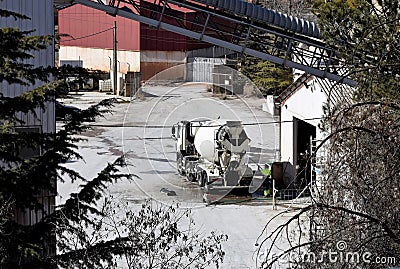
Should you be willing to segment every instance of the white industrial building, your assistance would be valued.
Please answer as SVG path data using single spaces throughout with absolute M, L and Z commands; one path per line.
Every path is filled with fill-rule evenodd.
M 295 74 L 295 81 L 282 94 L 275 98 L 271 97 L 267 98 L 268 102 L 263 108 L 275 116 L 280 126 L 278 152 L 277 157 L 279 161 L 288 163 L 287 171 L 292 179 L 296 176 L 302 157 L 310 153 L 312 141 L 317 144 L 328 134 L 322 132 L 319 126 L 324 115 L 324 107 L 331 107 L 339 102 L 350 102 L 352 93 L 351 88 L 347 85 L 335 83 L 326 79 L 322 79 L 306 74 Z

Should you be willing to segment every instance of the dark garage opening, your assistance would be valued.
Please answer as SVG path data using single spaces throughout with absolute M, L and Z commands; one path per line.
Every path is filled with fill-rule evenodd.
M 310 143 L 312 139 L 315 139 L 316 135 L 316 127 L 300 119 L 294 118 L 294 129 L 293 127 L 294 132 L 293 141 L 294 139 L 293 155 L 294 165 L 296 169 L 296 175 L 294 183 L 301 188 L 305 187 L 310 181 L 311 167 L 310 162 L 307 163 L 307 159 L 309 158 L 310 154 Z

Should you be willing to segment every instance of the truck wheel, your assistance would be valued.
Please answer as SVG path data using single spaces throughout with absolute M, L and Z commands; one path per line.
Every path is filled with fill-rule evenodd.
M 181 161 L 182 160 L 178 161 L 177 166 L 177 168 L 179 175 L 185 175 L 185 173 L 183 169 L 182 170 L 182 165 Z
M 196 179 L 195 175 L 192 173 L 188 173 L 187 178 L 188 181 L 191 182 L 195 181 Z
M 183 158 L 181 154 L 178 154 L 177 157 L 177 170 L 180 175 L 184 176 L 185 174 L 185 172 L 182 166 L 182 160 Z
M 190 165 L 191 164 L 187 163 L 185 164 L 185 168 L 183 172 L 184 172 L 184 176 L 186 173 L 186 177 L 189 182 L 191 182 L 195 180 L 196 179 L 194 174 L 191 172 Z

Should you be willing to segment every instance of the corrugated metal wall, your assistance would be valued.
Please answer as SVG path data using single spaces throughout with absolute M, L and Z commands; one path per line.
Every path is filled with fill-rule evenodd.
M 110 16 L 103 12 L 99 11 L 80 5 L 74 5 L 58 12 L 59 34 L 67 34 L 71 36 L 62 37 L 60 43 L 60 60 L 83 60 L 83 67 L 109 71 L 110 51 L 113 46 L 113 23 L 116 19 L 117 25 L 118 55 L 121 71 L 125 73 L 129 62 L 130 67 L 130 71 L 138 71 L 142 72 L 142 79 L 147 80 L 157 73 L 170 67 L 179 64 L 186 63 L 186 51 L 208 47 L 211 45 L 163 30 L 158 30 L 138 22 L 123 18 Z M 173 11 L 175 15 L 183 20 L 187 18 L 193 20 L 196 15 L 196 13 L 186 9 L 172 5 Z M 132 52 L 136 52 L 140 51 L 140 59 L 131 55 L 120 58 L 121 51 Z M 154 6 L 152 1 L 143 0 L 139 3 L 145 6 L 151 11 Z M 176 20 L 171 19 L 170 24 L 177 24 Z M 96 55 L 92 55 L 92 50 L 97 50 Z M 149 54 L 157 56 L 148 58 Z M 130 8 L 126 4 L 124 8 Z
M 173 33 L 163 30 L 158 30 L 135 21 L 119 17 L 115 17 L 108 15 L 103 12 L 80 5 L 74 5 L 58 12 L 59 33 L 70 36 L 61 37 L 60 46 L 74 46 L 88 48 L 92 48 L 113 49 L 113 33 L 112 31 L 113 23 L 116 19 L 117 25 L 118 50 L 138 51 L 143 50 L 176 51 L 186 51 L 211 46 L 208 44 L 192 40 L 184 36 Z M 174 10 L 177 17 L 184 19 L 185 16 L 194 17 L 194 12 L 186 14 L 186 10 L 181 8 Z M 146 1 L 141 1 L 141 5 L 148 5 L 150 9 L 152 4 Z M 171 20 L 171 24 L 176 24 L 176 20 Z M 129 9 L 129 6 L 124 7 Z
M 195 57 L 193 63 L 191 63 L 187 65 L 189 70 L 187 71 L 188 75 L 188 81 L 197 82 L 199 82 L 218 83 L 213 81 L 214 76 L 214 66 L 218 65 L 222 65 L 226 63 L 226 60 L 222 58 L 211 58 Z
M 30 20 L 16 20 L 12 17 L 6 18 L 0 18 L 0 23 L 1 27 L 15 27 L 24 30 L 35 30 L 31 35 L 54 35 L 54 30 L 53 1 L 12 0 L 4 0 L 0 2 L 1 8 L 24 14 L 31 18 Z M 49 103 L 46 107 L 46 111 L 37 110 L 38 119 L 32 113 L 19 115 L 29 126 L 40 126 L 43 132 L 55 132 L 54 105 Z M 38 66 L 54 66 L 54 46 L 52 45 L 45 49 L 34 53 L 34 58 L 28 61 L 28 63 Z M 10 97 L 17 96 L 31 88 L 19 85 L 9 85 L 3 82 L 1 86 L 1 90 L 4 95 Z M 41 86 L 40 81 L 34 86 Z
M 140 24 L 140 44 L 141 50 L 150 50 L 157 51 L 155 50 L 164 51 L 187 51 L 187 41 L 185 36 L 179 35 L 168 31 L 162 30 L 158 30 L 149 26 L 145 24 Z
M 147 80 L 151 78 L 158 73 L 171 67 L 178 65 L 185 64 L 186 62 L 186 53 L 182 51 L 140 51 L 140 71 L 142 74 L 142 79 Z
M 54 23 L 53 0 L 4 0 L 0 2 L 0 8 L 23 14 L 31 18 L 30 20 L 16 20 L 12 17 L 6 18 L 0 18 L 0 25 L 2 28 L 7 27 L 14 27 L 23 30 L 34 30 L 33 35 L 54 35 Z M 46 104 L 46 110 L 36 109 L 37 118 L 32 113 L 26 114 L 19 114 L 19 116 L 25 123 L 23 128 L 35 130 L 42 132 L 55 132 L 55 116 L 54 103 L 50 102 Z M 37 198 L 42 201 L 45 207 L 44 211 L 24 210 L 26 211 L 17 210 L 15 213 L 15 219 L 21 224 L 28 225 L 36 222 L 45 214 L 54 210 L 55 200 L 55 194 L 44 191 Z M 26 62 L 38 66 L 54 66 L 54 44 L 51 44 L 48 48 L 37 52 L 33 52 L 34 58 Z M 0 85 L 2 93 L 6 96 L 11 97 L 17 96 L 28 90 L 43 84 L 42 82 L 38 82 L 33 86 L 28 87 L 17 85 L 9 85 L 4 82 Z
M 187 51 L 211 46 L 209 44 L 188 38 L 188 37 L 160 29 L 156 29 L 145 24 L 141 23 L 140 28 L 140 50 L 177 51 Z M 178 22 L 172 18 L 172 11 L 173 13 L 173 17 L 179 18 L 189 29 L 192 25 L 186 20 L 193 20 L 197 15 L 197 13 L 187 9 L 173 5 L 170 5 L 172 10 L 168 14 L 168 16 L 164 16 L 164 20 L 170 24 L 173 25 L 179 26 Z M 146 9 L 151 10 L 154 8 L 153 1 L 146 1 L 141 0 L 140 5 L 145 7 Z M 153 14 L 158 20 L 158 15 Z
M 157 74 L 165 70 L 175 66 L 180 65 L 179 63 L 173 63 L 175 62 L 170 63 L 166 62 L 141 62 L 141 66 L 142 80 L 145 81 L 149 80 L 151 78 Z M 183 77 L 184 75 L 183 69 L 181 70 L 183 71 L 178 74 L 174 74 L 178 77 Z M 173 80 L 175 79 L 171 78 L 169 79 Z
M 107 15 L 106 13 L 77 4 L 59 11 L 58 15 L 59 33 L 62 34 L 69 35 L 61 38 L 60 43 L 61 46 L 74 46 L 88 48 L 92 48 L 113 49 L 113 30 L 112 30 L 115 20 L 117 23 L 117 28 L 118 50 L 139 51 L 140 47 L 139 33 L 140 27 L 139 22 L 134 21 L 124 18 Z

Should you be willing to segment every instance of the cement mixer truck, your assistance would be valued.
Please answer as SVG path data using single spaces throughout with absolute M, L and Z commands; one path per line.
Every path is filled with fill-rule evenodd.
M 204 187 L 206 192 L 216 189 L 248 188 L 253 176 L 253 171 L 246 163 L 246 151 L 249 145 L 250 141 L 240 121 L 218 120 L 208 120 L 206 121 L 180 121 L 172 127 L 172 136 L 176 141 L 177 169 L 179 174 L 186 176 L 189 181 L 197 182 L 200 187 Z

